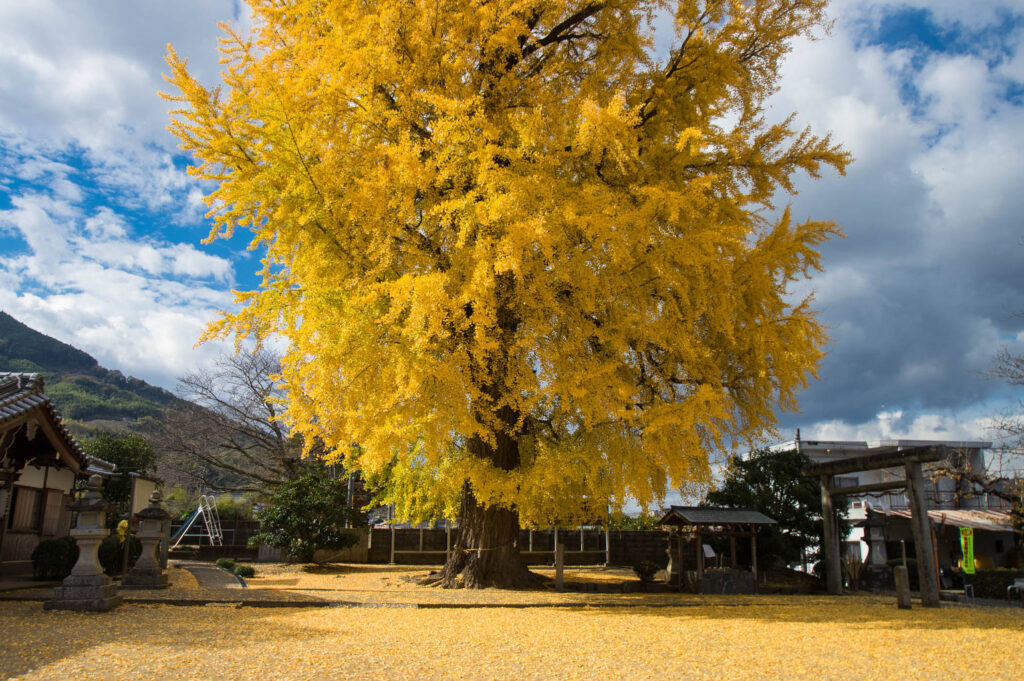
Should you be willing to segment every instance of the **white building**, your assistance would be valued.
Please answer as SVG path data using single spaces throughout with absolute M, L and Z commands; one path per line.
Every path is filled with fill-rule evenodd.
M 950 561 L 945 554 L 955 552 L 955 527 L 972 527 L 979 530 L 993 531 L 1004 525 L 1007 539 L 995 537 L 988 549 L 993 563 L 1000 564 L 1012 548 L 1008 502 L 994 495 L 974 492 L 966 485 L 935 473 L 936 468 L 949 462 L 938 462 L 924 465 L 926 499 L 932 526 L 940 528 L 937 539 L 942 565 Z M 769 449 L 774 452 L 800 452 L 816 464 L 876 454 L 894 453 L 905 449 L 943 445 L 951 451 L 950 457 L 961 457 L 960 464 L 972 472 L 983 473 L 986 466 L 986 451 L 992 447 L 991 441 L 903 440 L 852 441 L 796 440 L 774 444 Z M 847 497 L 849 519 L 854 526 L 845 540 L 844 554 L 867 558 L 868 545 L 864 540 L 864 529 L 855 525 L 868 518 L 869 512 L 884 515 L 891 530 L 886 532 L 890 539 L 909 532 L 910 505 L 904 489 L 896 489 Z M 834 477 L 833 487 L 852 487 L 904 480 L 904 468 L 900 467 L 863 471 Z

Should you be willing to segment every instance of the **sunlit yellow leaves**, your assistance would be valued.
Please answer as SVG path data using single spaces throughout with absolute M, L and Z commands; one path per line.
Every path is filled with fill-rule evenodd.
M 778 406 L 791 409 L 822 353 L 825 336 L 809 305 L 787 298 L 788 285 L 819 267 L 817 247 L 836 230 L 827 222 L 766 221 L 761 214 L 797 173 L 844 168 L 850 157 L 827 138 L 768 122 L 763 107 L 790 41 L 821 24 L 823 2 L 684 0 L 676 13 L 678 40 L 666 60 L 654 59 L 650 21 L 662 2 L 539 0 L 482 3 L 457 0 L 377 3 L 251 0 L 256 21 L 251 33 L 224 36 L 225 88 L 219 92 L 200 86 L 172 49 L 167 56 L 177 109 L 171 129 L 197 158 L 193 174 L 217 182 L 208 199 L 213 237 L 248 228 L 253 246 L 265 251 L 263 292 L 239 295 L 240 308 L 206 335 L 279 335 L 289 344 L 281 377 L 289 393 L 287 423 L 308 442 L 338 452 L 360 444 L 359 467 L 380 484 L 393 475 L 389 497 L 410 517 L 448 507 L 467 479 L 481 500 L 516 507 L 525 523 L 592 515 L 595 498 L 616 506 L 630 496 L 649 503 L 671 488 L 708 479 L 707 452 L 770 432 Z M 485 454 L 500 434 L 510 435 L 519 448 L 520 465 L 508 471 Z
M 343 574 L 304 574 L 297 570 L 272 572 L 266 578 L 277 591 L 304 587 L 312 593 L 349 597 L 355 593 L 379 598 L 382 591 L 391 601 L 366 601 L 367 607 L 327 608 L 254 608 L 127 605 L 108 613 L 43 612 L 40 603 L 4 603 L 0 608 L 0 627 L 5 633 L 5 645 L 0 648 L 0 678 L 64 681 L 68 679 L 307 679 L 340 678 L 361 680 L 394 679 L 600 679 L 638 681 L 672 679 L 757 681 L 772 680 L 812 681 L 863 678 L 917 681 L 974 678 L 996 681 L 1018 681 L 1024 660 L 1024 615 L 1019 608 L 958 608 L 898 610 L 892 598 L 844 597 L 663 596 L 529 593 L 489 590 L 445 592 L 420 588 L 431 602 L 545 606 L 453 609 L 401 607 L 417 589 L 384 566 L 361 566 Z M 658 607 L 614 607 L 647 604 Z

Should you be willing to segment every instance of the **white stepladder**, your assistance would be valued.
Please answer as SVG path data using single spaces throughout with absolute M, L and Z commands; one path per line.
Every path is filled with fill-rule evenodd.
M 186 521 L 170 539 L 170 548 L 176 548 L 185 537 L 198 537 L 201 545 L 204 537 L 208 539 L 211 545 L 219 546 L 223 545 L 223 533 L 215 498 L 209 495 L 201 495 L 198 501 L 197 508 Z M 194 532 L 190 532 L 194 525 L 198 529 Z M 197 525 L 197 520 L 202 520 L 201 525 Z

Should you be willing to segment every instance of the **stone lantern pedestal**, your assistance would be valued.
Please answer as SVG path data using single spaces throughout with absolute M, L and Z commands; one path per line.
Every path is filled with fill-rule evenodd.
M 135 515 L 140 521 L 140 526 L 135 536 L 141 543 L 141 553 L 133 568 L 123 579 L 121 584 L 122 588 L 159 589 L 168 587 L 168 578 L 161 567 L 157 554 L 163 534 L 164 520 L 170 516 L 161 506 L 162 497 L 159 491 L 155 489 L 150 498 L 150 505 Z
M 105 574 L 98 560 L 98 548 L 103 539 L 109 535 L 109 531 L 105 526 L 106 513 L 109 507 L 100 494 L 101 480 L 100 475 L 94 475 L 89 478 L 87 489 L 82 498 L 71 504 L 70 509 L 78 514 L 76 526 L 69 534 L 75 539 L 79 550 L 79 557 L 69 576 L 63 580 L 62 586 L 54 588 L 54 598 L 44 603 L 44 610 L 106 611 L 118 606 L 122 601 L 111 579 Z

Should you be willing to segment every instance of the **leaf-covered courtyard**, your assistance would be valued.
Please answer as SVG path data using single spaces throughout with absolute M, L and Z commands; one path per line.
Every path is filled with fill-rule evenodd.
M 131 602 L 107 614 L 44 612 L 40 602 L 0 602 L 0 627 L 6 639 L 0 654 L 0 679 L 436 679 L 805 679 L 1019 679 L 1024 668 L 1024 609 L 945 606 L 937 610 L 899 611 L 890 598 L 867 596 L 726 596 L 579 594 L 495 591 L 458 592 L 417 587 L 402 570 L 390 572 L 381 567 L 380 572 L 322 572 L 272 567 L 251 582 L 253 588 L 232 590 L 233 597 L 249 601 L 297 599 L 300 594 L 329 601 L 363 601 L 355 607 L 289 607 L 254 607 L 237 603 L 186 606 Z M 209 598 L 178 570 L 169 597 Z

